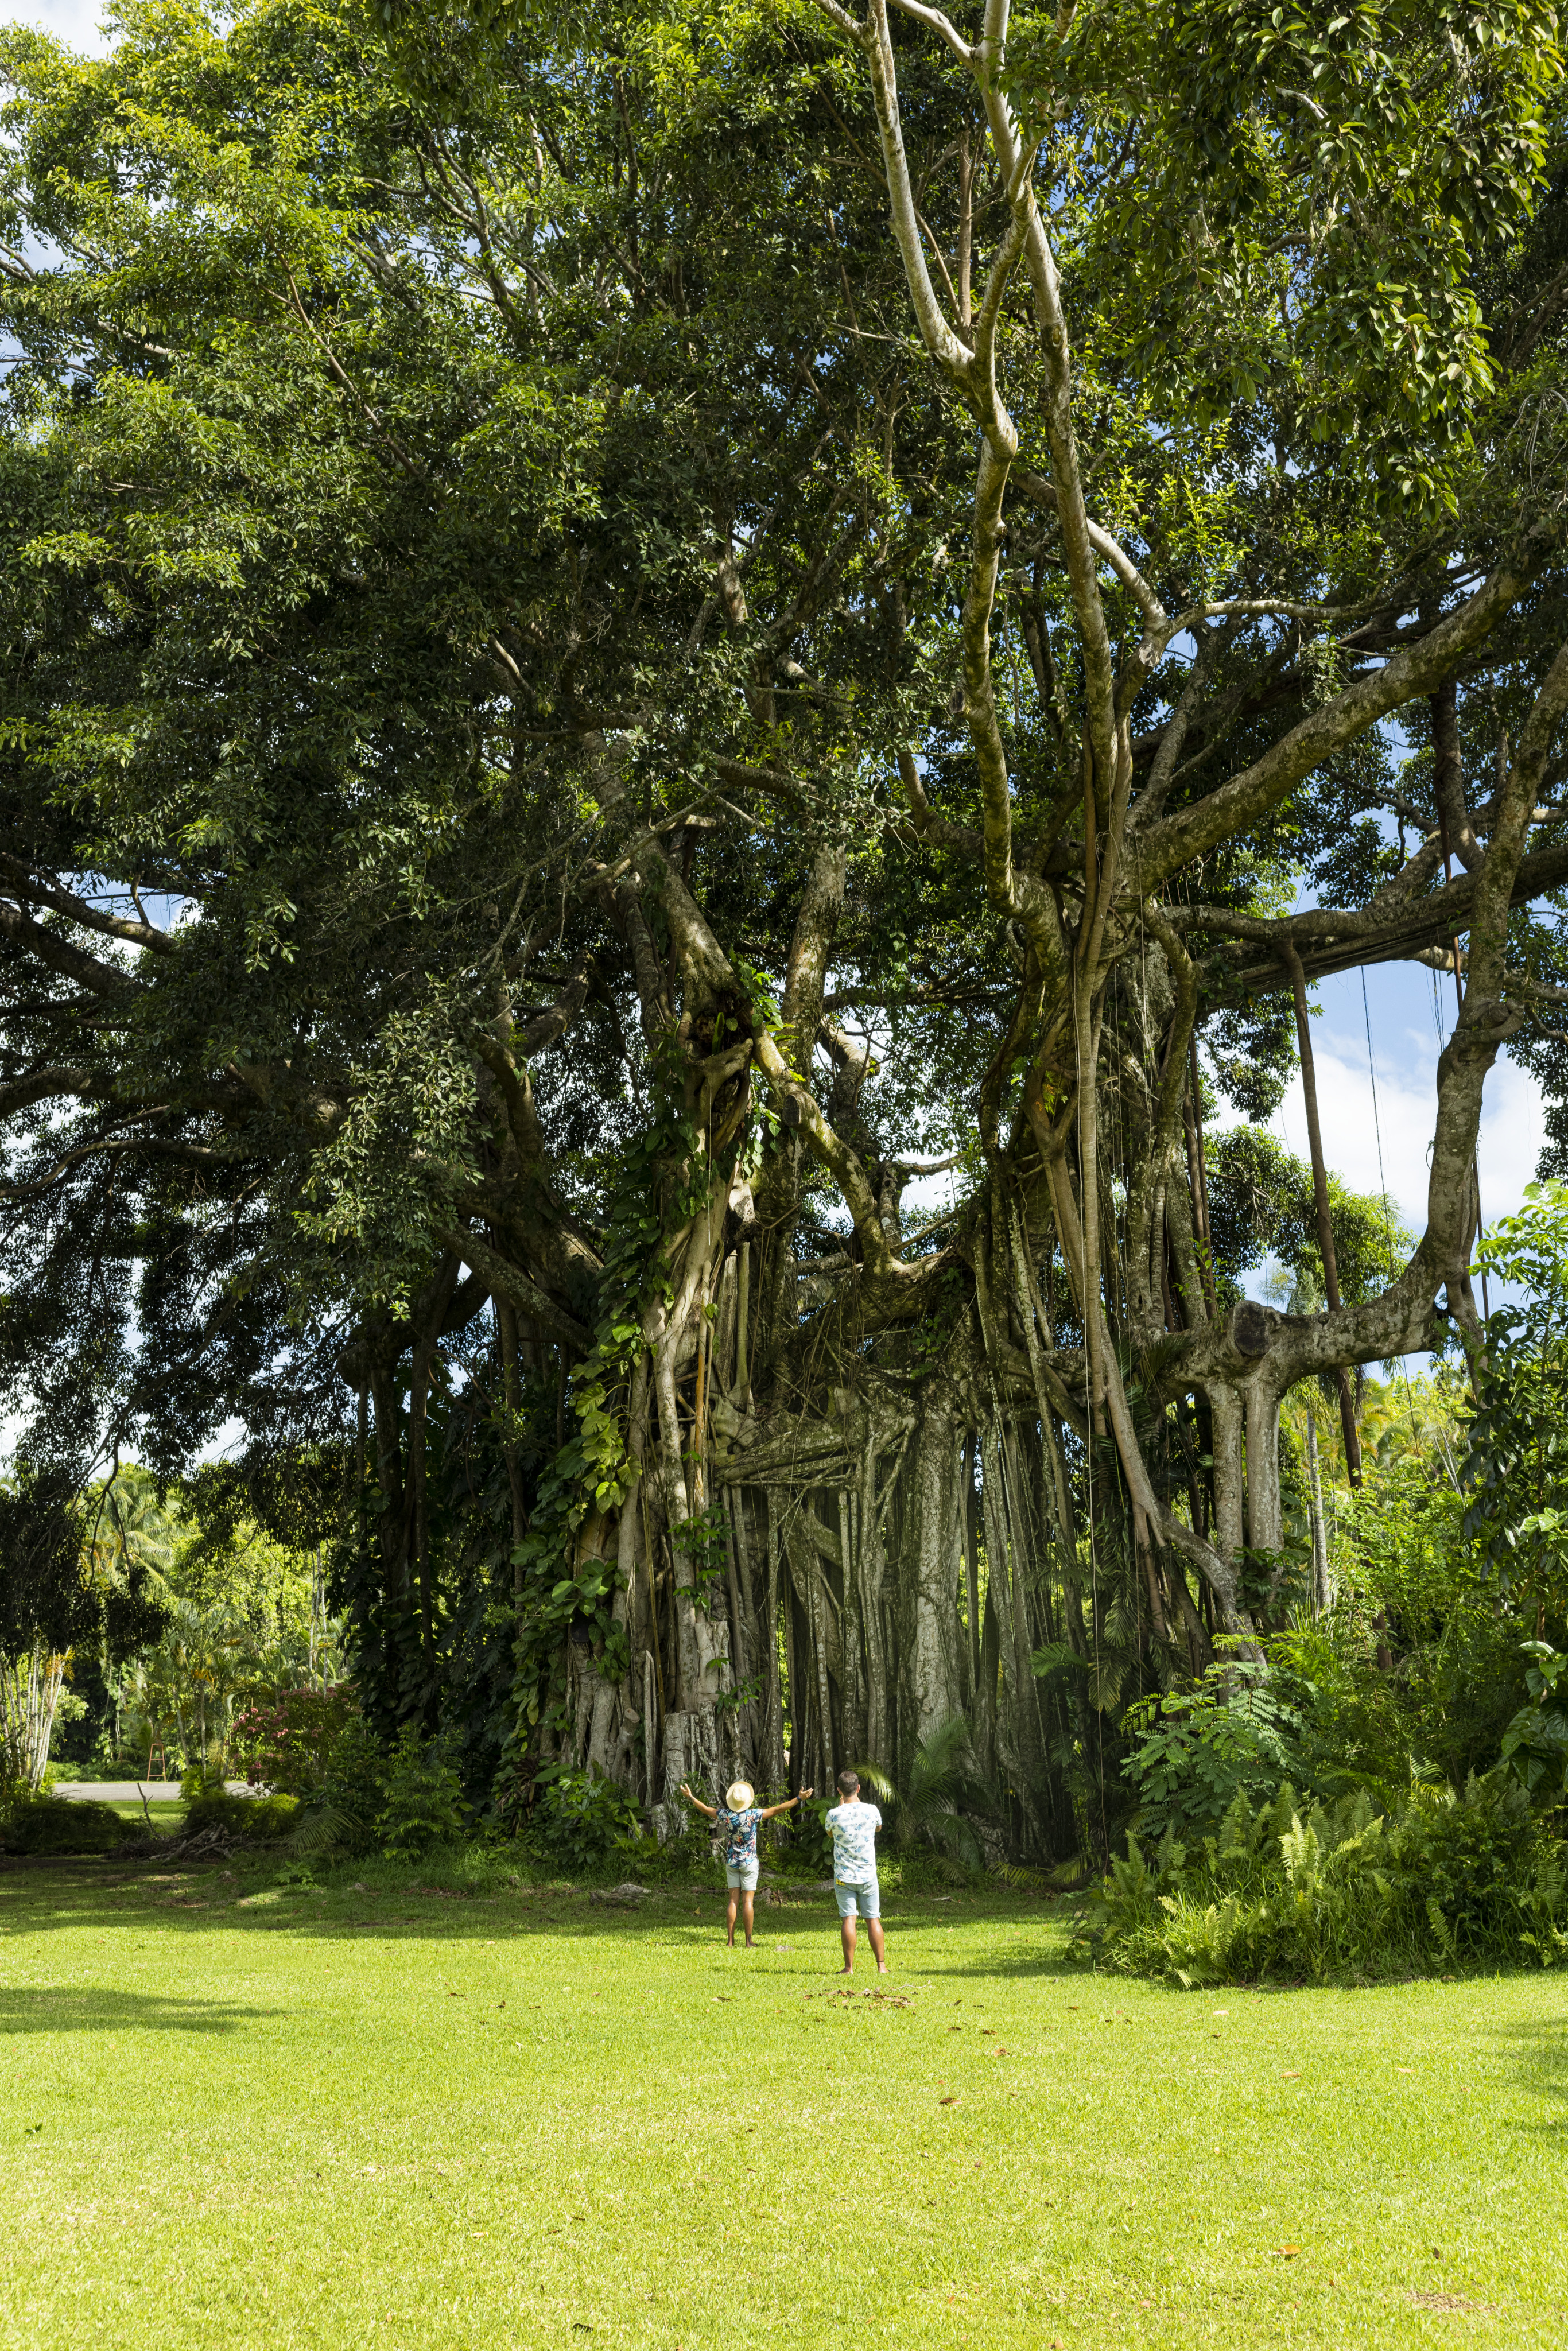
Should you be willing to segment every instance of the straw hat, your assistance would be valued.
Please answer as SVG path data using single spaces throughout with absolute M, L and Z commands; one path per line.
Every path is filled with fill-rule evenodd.
M 752 1785 L 741 1779 L 730 1784 L 727 1792 L 727 1805 L 733 1811 L 742 1811 L 750 1807 L 754 1799 L 754 1791 Z

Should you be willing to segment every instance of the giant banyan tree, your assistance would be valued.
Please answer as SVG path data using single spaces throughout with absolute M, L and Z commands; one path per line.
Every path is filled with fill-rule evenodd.
M 1560 1098 L 1568 837 L 1563 565 L 1566 154 L 1553 19 L 1531 0 L 1367 6 L 1325 24 L 1249 0 L 946 16 L 915 0 L 464 13 L 255 0 L 221 17 L 131 4 L 106 60 L 6 34 L 6 402 L 0 684 L 0 994 L 7 1262 L 0 1332 L 24 1478 L 86 1479 L 117 1448 L 172 1475 L 224 1435 L 251 1508 L 307 1508 L 330 1531 L 369 1713 L 461 1730 L 475 1785 L 511 1807 L 548 1765 L 591 1766 L 657 1809 L 683 1776 L 819 1783 L 848 1758 L 905 1773 L 919 1740 L 960 1713 L 1013 1853 L 1063 1855 L 1100 1841 L 1120 1704 L 1257 1645 L 1302 1592 L 1306 1481 L 1280 1411 L 1301 1382 L 1339 1400 L 1344 1475 L 1358 1477 L 1357 1368 L 1469 1332 L 1482 1085 L 1505 1044 Z M 1315 979 L 1401 957 L 1440 972 L 1452 1029 L 1438 1065 L 1426 1230 L 1414 1244 L 1323 1165 L 1309 1033 Z M 1312 1147 L 1297 1166 L 1263 1130 L 1300 1060 Z M 1242 1273 L 1270 1256 L 1294 1273 L 1291 1312 L 1245 1298 Z

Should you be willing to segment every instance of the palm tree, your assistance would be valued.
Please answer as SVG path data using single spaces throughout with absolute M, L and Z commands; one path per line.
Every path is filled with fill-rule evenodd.
M 153 1479 L 137 1464 L 125 1464 L 100 1491 L 89 1516 L 87 1552 L 90 1571 L 99 1581 L 125 1584 L 132 1570 L 141 1570 L 161 1589 L 173 1561 L 174 1523 L 172 1514 L 160 1504 Z

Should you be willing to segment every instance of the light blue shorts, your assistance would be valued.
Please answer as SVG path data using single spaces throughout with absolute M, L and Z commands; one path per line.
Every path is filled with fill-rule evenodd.
M 730 1888 L 754 1893 L 758 1885 L 759 1862 L 755 1859 L 739 1865 L 726 1865 L 727 1886 Z
M 842 1917 L 852 1917 L 857 1914 L 868 1919 L 879 1918 L 880 1915 L 880 1895 L 878 1879 L 874 1878 L 856 1885 L 834 1880 L 834 1890 L 839 1914 Z

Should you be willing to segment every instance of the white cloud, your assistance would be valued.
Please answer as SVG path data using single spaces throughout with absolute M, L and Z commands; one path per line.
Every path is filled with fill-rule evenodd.
M 1499 1061 L 1487 1081 L 1479 1150 L 1482 1214 L 1489 1226 L 1499 1217 L 1518 1212 L 1527 1186 L 1537 1179 L 1537 1164 L 1547 1139 L 1544 1107 L 1538 1087 L 1530 1075 L 1505 1058 Z
M 1328 1165 L 1354 1190 L 1370 1194 L 1387 1189 L 1416 1232 L 1425 1229 L 1431 1143 L 1436 1110 L 1436 1046 L 1432 1037 L 1408 1032 L 1396 1040 L 1384 1039 L 1376 1061 L 1375 1106 L 1364 1038 L 1359 1057 L 1346 1050 L 1349 1040 L 1332 1034 L 1312 1040 L 1324 1155 Z M 1488 1221 L 1518 1209 L 1545 1140 L 1543 1106 L 1533 1079 L 1504 1057 L 1496 1063 L 1486 1083 L 1479 1147 L 1483 1211 Z M 1307 1156 L 1306 1123 L 1301 1077 L 1297 1072 L 1274 1120 L 1275 1130 L 1296 1156 Z
M 103 11 L 102 0 L 33 0 L 33 5 L 19 7 L 9 21 L 36 27 L 57 37 L 80 54 L 104 55 L 110 45 L 100 29 L 99 18 Z

